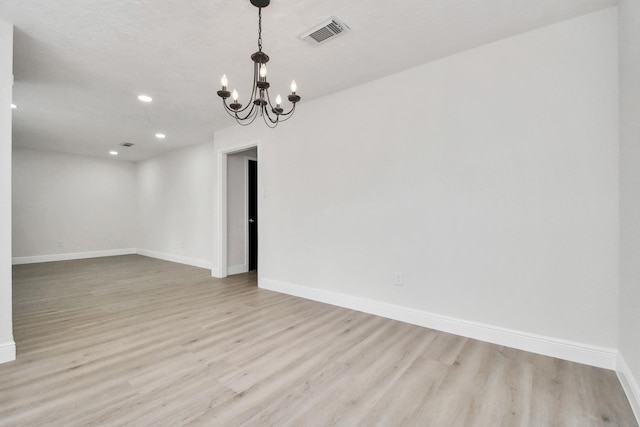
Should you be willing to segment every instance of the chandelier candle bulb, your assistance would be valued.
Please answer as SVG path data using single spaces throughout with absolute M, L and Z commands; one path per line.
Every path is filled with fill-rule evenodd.
M 284 111 L 280 105 L 282 104 L 282 98 L 279 93 L 277 97 L 276 95 L 276 105 L 273 111 L 278 117 Z
M 221 79 L 221 86 L 222 86 L 221 90 L 217 91 L 218 96 L 219 96 L 224 99 L 227 99 L 231 95 L 227 89 L 228 82 L 226 74 L 223 74 L 222 78 Z
M 272 110 L 275 114 L 279 116 L 284 111 L 281 107 L 282 99 L 280 95 L 278 94 L 276 98 L 276 108 L 275 106 Z
M 270 5 L 270 0 L 250 0 L 251 4 L 258 8 L 258 51 L 253 53 L 250 57 L 253 63 L 253 86 L 248 103 L 243 107 L 238 101 L 238 95 L 236 89 L 231 94 L 227 88 L 228 83 L 227 76 L 223 75 L 221 81 L 222 88 L 216 93 L 221 97 L 225 111 L 241 125 L 245 126 L 250 124 L 259 116 L 263 118 L 266 125 L 271 128 L 276 127 L 279 122 L 288 120 L 295 111 L 296 104 L 301 98 L 296 93 L 297 87 L 294 80 L 291 87 L 293 92 L 286 98 L 293 104 L 286 113 L 282 107 L 282 97 L 277 95 L 275 105 L 271 103 L 271 98 L 269 92 L 270 84 L 267 80 L 267 64 L 270 58 L 262 49 L 262 9 Z M 227 103 L 228 97 L 232 97 L 232 103 Z
M 293 103 L 295 108 L 295 104 L 302 99 L 296 93 L 297 89 L 297 85 L 295 80 L 292 80 L 291 87 L 291 93 L 288 97 L 288 100 Z
M 236 111 L 240 109 L 242 106 L 242 104 L 238 103 L 238 93 L 236 89 L 234 89 L 231 96 L 232 96 L 233 101 L 229 106 L 232 110 Z

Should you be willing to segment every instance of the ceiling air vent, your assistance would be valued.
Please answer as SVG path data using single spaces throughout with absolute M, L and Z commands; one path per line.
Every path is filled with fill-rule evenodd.
M 312 46 L 317 46 L 345 33 L 350 30 L 349 26 L 347 25 L 338 18 L 334 16 L 315 26 L 301 34 L 298 37 Z
M 135 144 L 128 142 L 124 142 L 120 144 L 121 146 L 126 147 L 131 147 Z

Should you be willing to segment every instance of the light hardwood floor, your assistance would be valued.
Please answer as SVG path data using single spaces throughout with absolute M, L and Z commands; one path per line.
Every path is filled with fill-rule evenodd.
M 493 426 L 638 426 L 614 372 L 506 348 L 256 288 L 256 274 L 236 275 L 223 280 L 210 278 L 206 270 L 134 255 L 128 256 L 14 266 L 14 328 L 19 360 L 0 365 L 0 426 L 78 426 L 101 425 L 166 426 Z

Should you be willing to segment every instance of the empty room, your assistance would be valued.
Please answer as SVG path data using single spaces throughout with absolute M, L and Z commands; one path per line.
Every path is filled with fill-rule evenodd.
M 0 4 L 0 426 L 636 426 L 640 419 L 640 40 L 639 0 L 483 0 L 323 1 L 247 0 L 139 1 L 3 0 Z

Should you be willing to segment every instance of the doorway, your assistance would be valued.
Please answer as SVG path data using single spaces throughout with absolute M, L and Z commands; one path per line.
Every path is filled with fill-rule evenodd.
M 242 146 L 218 150 L 218 205 L 214 240 L 216 244 L 216 255 L 211 273 L 213 277 L 225 277 L 258 269 L 259 264 L 258 251 L 258 238 L 259 200 L 260 184 L 258 164 L 259 160 L 258 142 Z
M 258 164 L 257 160 L 247 158 L 247 185 L 248 189 L 247 194 L 248 198 L 247 202 L 248 220 L 247 228 L 248 242 L 247 248 L 248 256 L 248 270 L 251 271 L 257 270 L 258 266 L 258 193 L 257 189 L 258 181 Z

